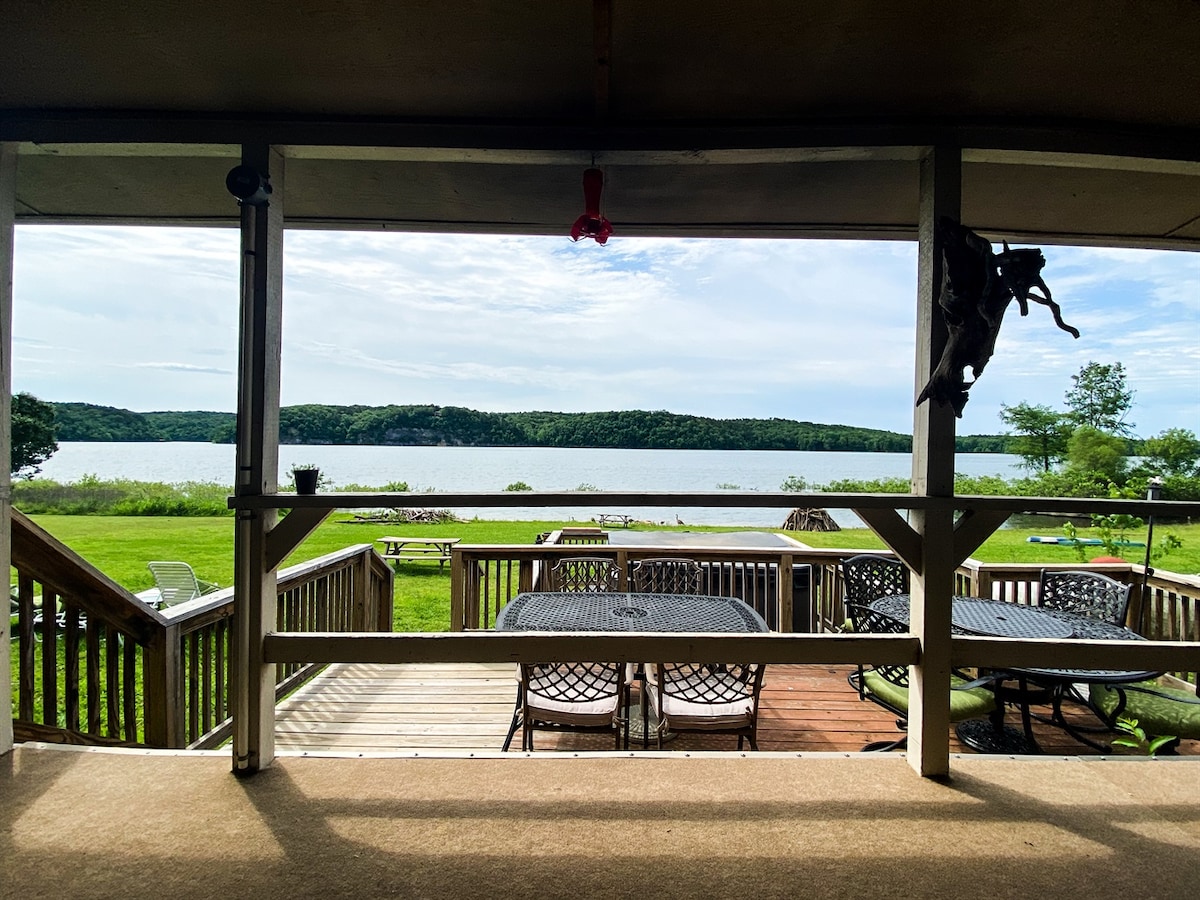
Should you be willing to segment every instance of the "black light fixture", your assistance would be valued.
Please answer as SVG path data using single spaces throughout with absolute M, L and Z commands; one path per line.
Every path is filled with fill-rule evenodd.
M 226 188 L 238 200 L 239 204 L 262 206 L 268 205 L 270 195 L 272 191 L 269 176 L 260 172 L 252 166 L 246 165 L 238 165 L 230 170 L 226 178 Z

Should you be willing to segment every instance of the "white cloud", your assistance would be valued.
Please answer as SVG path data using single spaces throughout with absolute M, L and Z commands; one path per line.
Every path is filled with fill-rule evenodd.
M 909 431 L 912 420 L 916 253 L 913 244 L 758 240 L 613 239 L 606 247 L 542 237 L 289 231 L 285 239 L 283 402 L 348 404 L 435 403 L 494 410 L 661 409 L 719 417 L 772 416 Z M 228 230 L 20 226 L 17 231 L 14 325 L 14 387 L 51 400 L 76 400 L 137 409 L 233 409 L 236 396 L 239 236 Z M 1072 375 L 1090 360 L 1123 362 L 1136 395 L 1132 417 L 1143 435 L 1174 426 L 1200 428 L 1200 255 L 1048 246 L 1045 276 L 1067 320 L 1083 333 L 1078 342 L 1054 326 L 1049 310 L 1035 304 L 1025 318 L 1012 306 L 991 360 L 958 427 L 962 433 L 998 431 L 998 406 L 1025 401 L 1060 408 Z

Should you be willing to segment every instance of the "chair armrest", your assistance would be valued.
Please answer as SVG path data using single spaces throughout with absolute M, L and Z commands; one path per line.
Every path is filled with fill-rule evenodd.
M 955 685 L 951 685 L 951 690 L 970 690 L 979 687 L 993 685 L 998 679 L 998 675 L 987 675 L 978 677 L 962 684 Z

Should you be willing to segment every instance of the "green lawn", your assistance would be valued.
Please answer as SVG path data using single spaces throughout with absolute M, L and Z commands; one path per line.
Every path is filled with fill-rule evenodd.
M 32 519 L 123 586 L 135 592 L 154 586 L 146 562 L 158 559 L 189 561 L 199 578 L 230 586 L 233 576 L 233 518 L 63 516 L 39 515 Z M 347 514 L 329 518 L 284 564 L 289 565 L 355 544 L 370 543 L 387 534 L 458 537 L 466 544 L 533 543 L 537 534 L 579 522 L 505 521 L 476 521 L 436 525 L 384 525 L 347 522 Z M 449 566 L 442 570 L 430 562 L 402 563 L 396 578 L 395 628 L 408 631 L 439 631 L 448 629 Z M 973 556 L 984 562 L 1072 562 L 1079 559 L 1071 548 L 1025 542 L 1028 535 L 1056 533 L 1050 527 L 999 530 Z M 1200 525 L 1156 526 L 1157 538 L 1170 531 L 1182 539 L 1184 547 L 1155 562 L 1156 568 L 1183 573 L 1200 573 Z M 867 529 L 850 529 L 831 533 L 790 532 L 795 538 L 816 548 L 882 549 L 884 544 Z M 656 531 L 730 531 L 729 527 L 657 526 Z M 1129 548 L 1129 560 L 1142 562 L 1144 548 Z M 1129 538 L 1145 540 L 1144 531 Z M 1099 555 L 1101 548 L 1088 548 L 1092 555 Z

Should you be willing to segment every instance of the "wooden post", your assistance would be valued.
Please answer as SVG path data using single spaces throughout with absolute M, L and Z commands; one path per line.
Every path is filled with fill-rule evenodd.
M 776 631 L 783 633 L 789 633 L 793 631 L 794 558 L 789 552 L 781 555 L 777 567 L 776 590 Z
M 9 459 L 11 452 L 11 337 L 14 254 L 15 191 L 17 153 L 17 142 L 0 142 L 0 459 Z M 5 616 L 0 628 L 0 697 L 4 698 L 5 708 L 0 718 L 0 756 L 12 750 L 14 743 L 13 724 L 11 710 L 11 649 L 9 616 Z M 0 569 L 9 573 L 11 564 L 11 475 L 7 468 L 0 475 Z
M 359 631 L 374 630 L 374 625 L 378 620 L 378 615 L 371 615 L 374 611 L 370 605 L 370 566 L 368 553 L 373 552 L 369 548 L 357 557 L 353 564 L 353 586 L 354 630 Z
M 943 777 L 949 774 L 949 710 L 951 609 L 955 568 L 952 510 L 913 511 L 912 524 L 922 541 L 922 570 L 912 574 L 910 631 L 921 640 L 921 662 L 911 670 L 908 759 L 913 768 L 925 777 Z M 917 315 L 914 400 L 936 367 L 949 334 L 938 304 L 942 275 L 942 248 L 934 225 L 942 215 L 958 220 L 961 214 L 961 148 L 930 147 L 921 159 Z M 912 493 L 934 497 L 953 496 L 955 421 L 954 410 L 929 399 L 914 409 Z
M 618 569 L 618 591 L 629 591 L 631 588 L 629 577 L 629 558 L 627 550 L 618 550 L 615 561 Z
M 389 566 L 385 566 L 386 575 L 377 582 L 372 580 L 373 591 L 375 598 L 375 610 L 377 618 L 375 630 L 382 632 L 391 632 L 394 627 L 394 570 Z M 364 554 L 367 564 L 366 570 L 368 578 L 373 579 L 373 561 L 374 551 L 368 548 Z
M 182 691 L 179 626 L 172 624 L 155 634 L 152 641 L 145 649 L 143 661 L 143 695 L 145 722 L 145 739 L 148 746 L 164 748 L 181 748 L 186 745 Z
M 243 145 L 242 162 L 269 177 L 272 188 L 268 204 L 241 206 L 241 242 L 242 246 L 236 494 L 242 496 L 277 494 L 282 298 L 284 164 L 282 156 L 267 144 Z M 275 510 L 239 510 L 235 525 L 235 556 L 236 638 L 233 656 L 233 773 L 251 774 L 271 764 L 274 756 L 275 667 L 264 662 L 263 638 L 277 627 L 276 569 L 267 566 L 267 537 L 277 521 Z
M 453 547 L 451 551 L 450 621 L 450 631 L 463 631 L 465 626 L 465 609 L 464 596 L 470 582 L 465 578 L 466 568 L 469 564 L 475 572 L 475 562 L 473 558 L 465 555 L 458 547 Z

